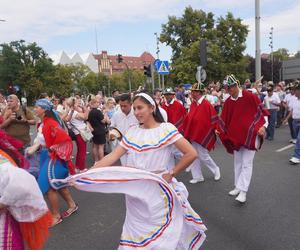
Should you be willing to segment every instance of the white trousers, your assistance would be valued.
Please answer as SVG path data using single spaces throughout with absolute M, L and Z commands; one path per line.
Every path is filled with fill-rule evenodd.
M 199 179 L 203 178 L 202 169 L 201 171 L 202 166 L 201 165 L 201 161 L 205 163 L 205 164 L 211 172 L 215 175 L 217 169 L 219 168 L 209 154 L 209 151 L 205 148 L 203 147 L 199 144 L 193 141 L 191 143 L 192 145 L 196 150 L 198 154 L 198 155 L 197 159 L 191 164 L 191 171 L 193 179 Z
M 240 190 L 246 192 L 247 192 L 249 187 L 252 175 L 253 165 L 253 161 L 255 154 L 255 150 L 250 150 L 243 147 L 241 147 L 239 151 L 234 151 L 234 175 L 235 187 Z

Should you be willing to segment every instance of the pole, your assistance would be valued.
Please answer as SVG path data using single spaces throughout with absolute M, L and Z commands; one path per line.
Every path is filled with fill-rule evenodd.
M 273 49 L 273 27 L 271 27 L 271 33 L 270 31 L 271 39 L 271 74 L 272 82 L 274 82 L 274 76 L 273 78 L 274 73 L 273 70 L 274 72 L 273 66 L 274 62 Z
M 255 61 L 255 77 L 257 81 L 260 78 L 261 74 L 261 59 L 260 40 L 260 0 L 255 0 L 255 28 L 256 46 L 256 51 L 255 56 L 256 54 Z
M 164 82 L 164 75 L 162 75 L 162 89 L 164 90 L 165 89 Z
M 151 79 L 152 87 L 152 91 L 153 93 L 155 88 L 154 73 L 154 65 L 152 62 L 150 68 L 151 66 Z

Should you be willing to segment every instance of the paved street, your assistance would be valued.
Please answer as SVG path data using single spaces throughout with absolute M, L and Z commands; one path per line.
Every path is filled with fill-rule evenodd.
M 204 168 L 204 174 L 206 178 L 204 183 L 192 185 L 188 183 L 191 173 L 184 173 L 177 178 L 185 183 L 190 193 L 190 201 L 192 206 L 201 216 L 208 228 L 206 241 L 203 248 L 207 250 L 226 249 L 234 250 L 253 249 L 270 249 L 274 250 L 281 249 L 300 249 L 300 190 L 299 186 L 300 166 L 293 166 L 288 163 L 293 147 L 278 153 L 276 150 L 288 145 L 289 135 L 288 128 L 284 127 L 276 130 L 275 135 L 275 140 L 271 142 L 267 141 L 260 152 L 256 154 L 252 181 L 245 205 L 240 205 L 231 197 L 227 194 L 233 187 L 233 159 L 231 155 L 227 154 L 222 146 L 218 145 L 212 156 L 221 168 L 222 179 L 218 182 L 214 182 L 212 175 Z M 87 193 L 71 189 L 74 197 L 79 206 L 79 210 L 77 214 L 67 219 L 61 224 L 51 230 L 51 236 L 44 249 L 50 250 L 63 250 L 99 249 L 104 250 L 117 249 L 125 213 L 124 196 L 116 194 L 109 194 Z M 91 156 L 87 155 L 91 164 Z

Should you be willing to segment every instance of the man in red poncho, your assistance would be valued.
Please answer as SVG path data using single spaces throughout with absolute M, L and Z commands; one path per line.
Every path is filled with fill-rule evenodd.
M 194 184 L 198 182 L 203 182 L 204 180 L 201 169 L 201 165 L 200 160 L 204 162 L 205 164 L 214 175 L 214 178 L 216 181 L 220 179 L 220 170 L 219 168 L 209 154 L 209 151 L 213 149 L 216 141 L 216 137 L 215 132 L 219 119 L 219 118 L 214 108 L 205 98 L 203 94 L 204 90 L 204 85 L 201 83 L 197 83 L 192 86 L 191 93 L 193 100 L 189 112 L 185 120 L 183 125 L 184 137 L 190 141 L 198 153 L 198 158 L 193 162 L 191 166 L 191 170 L 193 178 L 190 183 Z
M 257 95 L 250 93 L 249 91 L 240 89 L 238 85 L 238 80 L 232 75 L 228 75 L 224 81 L 224 85 L 230 95 L 230 97 L 225 101 L 221 116 L 220 129 L 220 137 L 227 151 L 234 155 L 234 165 L 235 187 L 232 191 L 229 192 L 229 195 L 234 196 L 238 195 L 235 199 L 243 204 L 246 200 L 246 194 L 248 190 L 251 179 L 253 166 L 253 161 L 255 153 L 261 147 L 265 133 L 265 129 L 268 125 L 267 119 L 268 113 L 264 108 Z
M 167 87 L 163 93 L 163 94 L 166 100 L 166 101 L 162 106 L 163 109 L 167 112 L 168 122 L 172 123 L 179 131 L 182 129 L 183 122 L 185 118 L 186 114 L 186 111 L 184 107 L 180 102 L 175 99 L 175 93 L 171 87 L 168 88 Z

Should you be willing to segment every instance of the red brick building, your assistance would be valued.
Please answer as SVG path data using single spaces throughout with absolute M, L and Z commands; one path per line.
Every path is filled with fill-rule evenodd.
M 126 64 L 127 64 L 129 69 L 134 70 L 138 70 L 142 71 L 144 70 L 144 66 L 146 66 L 153 62 L 156 59 L 148 52 L 144 52 L 140 57 L 126 56 L 122 56 L 123 60 L 123 62 L 122 63 L 118 63 L 117 58 L 118 60 L 118 55 L 109 55 L 108 56 L 107 51 L 102 51 L 102 53 L 97 55 L 98 54 L 94 54 L 95 59 L 98 61 L 99 72 L 103 73 L 107 75 L 111 75 L 117 73 L 121 73 L 127 70 Z

